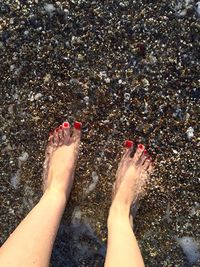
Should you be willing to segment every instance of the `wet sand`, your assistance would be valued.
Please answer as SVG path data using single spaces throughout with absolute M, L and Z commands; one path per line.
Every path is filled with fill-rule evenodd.
M 41 188 L 42 166 L 44 159 L 44 152 L 49 132 L 67 119 L 72 124 L 74 120 L 82 121 L 84 126 L 80 155 L 76 173 L 76 179 L 69 204 L 64 215 L 52 257 L 52 267 L 79 266 L 103 266 L 107 237 L 106 221 L 111 198 L 111 191 L 124 140 L 130 139 L 137 143 L 144 143 L 152 157 L 156 159 L 156 169 L 147 186 L 146 193 L 140 201 L 140 206 L 135 219 L 135 229 L 147 267 L 165 266 L 169 267 L 200 266 L 200 262 L 191 263 L 176 238 L 193 237 L 196 242 L 200 242 L 200 179 L 198 166 L 200 139 L 198 128 L 200 73 L 199 61 L 200 17 L 197 1 L 108 1 L 60 1 L 55 3 L 40 1 L 15 1 L 7 0 L 0 4 L 0 152 L 0 204 L 0 243 L 3 243 L 16 226 L 37 202 L 42 194 Z

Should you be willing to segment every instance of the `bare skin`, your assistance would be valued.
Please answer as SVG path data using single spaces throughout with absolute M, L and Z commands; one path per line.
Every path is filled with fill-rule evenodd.
M 81 133 L 80 130 L 73 128 L 73 134 L 71 135 L 70 127 L 65 122 L 62 127 L 58 128 L 54 131 L 54 134 L 49 137 L 49 143 L 46 150 L 46 157 L 44 165 L 47 165 L 44 167 L 43 182 L 44 180 L 43 189 L 44 190 L 52 188 L 57 188 L 58 190 L 63 192 L 68 199 L 73 184 L 74 178 L 74 173 L 78 156 Z M 44 169 L 47 168 L 47 171 Z
M 32 266 L 37 267 L 45 267 L 49 266 L 50 259 L 53 245 L 57 232 L 72 186 L 74 178 L 74 172 L 78 154 L 81 132 L 79 127 L 73 129 L 73 135 L 66 123 L 63 127 L 55 131 L 53 135 L 49 138 L 49 143 L 46 152 L 46 159 L 44 165 L 44 186 L 43 184 L 44 193 L 40 201 L 18 226 L 2 246 L 0 250 L 0 266 L 9 267 L 11 266 L 20 267 Z M 143 148 L 136 151 L 133 160 L 130 156 L 131 148 L 126 148 L 124 155 L 120 163 L 116 176 L 116 181 L 113 190 L 113 201 L 110 209 L 108 221 L 108 247 L 105 265 L 107 267 L 115 267 L 144 266 L 143 260 L 136 240 L 132 230 L 129 218 L 131 205 L 141 191 L 142 186 L 148 176 L 147 171 L 151 171 L 151 163 L 147 159 Z
M 40 201 L 18 226 L 2 246 L 0 250 L 0 266 L 8 267 L 12 266 L 19 267 L 25 267 L 29 266 L 40 267 L 48 267 L 50 259 L 53 245 L 57 232 L 70 192 L 74 178 L 74 170 L 78 155 L 78 150 L 80 141 L 81 131 L 74 128 L 72 136 L 70 136 L 70 128 L 65 128 L 54 132 L 49 141 L 46 153 L 44 179 L 44 193 Z
M 132 229 L 132 223 L 130 219 L 130 209 L 132 204 L 138 197 L 142 190 L 143 185 L 148 178 L 150 173 L 152 172 L 152 162 L 148 159 L 146 151 L 142 145 L 139 145 L 133 157 L 129 157 L 132 151 L 132 146 L 125 149 L 124 154 L 121 160 L 117 171 L 115 183 L 113 187 L 113 199 L 109 214 L 108 221 L 108 246 L 105 264 L 105 267 L 130 267 L 143 267 L 144 265 L 143 259 L 136 239 Z

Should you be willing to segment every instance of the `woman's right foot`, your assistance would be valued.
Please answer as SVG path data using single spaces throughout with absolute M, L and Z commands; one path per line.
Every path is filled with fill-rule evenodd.
M 43 181 L 43 189 L 44 193 L 47 189 L 53 189 L 54 191 L 58 191 L 65 194 L 66 198 L 68 198 L 71 190 L 74 178 L 74 173 L 77 160 L 78 156 L 79 148 L 81 133 L 81 123 L 77 122 L 74 123 L 73 129 L 71 132 L 70 126 L 68 122 L 64 122 L 61 126 L 56 129 L 49 137 L 49 143 L 46 150 L 46 156 L 44 164 Z
M 149 157 L 147 152 L 142 144 L 139 144 L 133 157 L 131 157 L 131 153 L 133 150 L 133 141 L 125 141 L 125 149 L 124 154 L 120 162 L 116 175 L 116 180 L 113 186 L 113 199 L 111 208 L 114 207 L 118 209 L 124 213 L 124 212 L 129 215 L 131 206 L 134 202 L 135 203 L 140 194 L 142 193 L 143 187 L 145 183 L 153 169 L 151 158 Z

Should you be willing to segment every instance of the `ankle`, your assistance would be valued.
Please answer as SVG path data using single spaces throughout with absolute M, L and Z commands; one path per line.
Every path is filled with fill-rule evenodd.
M 110 208 L 109 212 L 108 221 L 108 225 L 112 225 L 114 223 L 118 221 L 122 222 L 129 222 L 130 224 L 130 205 L 119 203 L 117 201 L 113 201 L 113 202 Z
M 65 204 L 67 200 L 66 193 L 62 190 L 61 190 L 57 187 L 49 186 L 51 187 L 48 187 L 44 193 L 44 195 L 48 195 L 50 198 L 55 199 L 59 202 L 64 202 Z

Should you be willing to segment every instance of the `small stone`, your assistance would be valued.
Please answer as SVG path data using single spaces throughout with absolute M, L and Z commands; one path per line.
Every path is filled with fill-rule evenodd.
M 137 44 L 138 52 L 139 54 L 144 57 L 146 54 L 146 47 L 144 43 L 139 43 Z
M 3 42 L 0 42 L 0 49 L 3 49 L 4 47 Z
M 198 1 L 196 5 L 196 10 L 199 17 L 200 17 L 200 1 Z
M 130 99 L 130 94 L 128 93 L 124 93 L 124 99 L 125 101 L 129 101 Z
M 77 58 L 78 58 L 79 61 L 83 61 L 84 60 L 84 56 L 82 54 L 78 54 Z
M 43 78 L 45 83 L 48 83 L 49 82 L 51 78 L 51 74 L 46 74 L 44 78 Z
M 108 83 L 110 83 L 110 78 L 105 78 L 105 82 Z
M 77 79 L 73 78 L 72 77 L 69 81 L 70 84 L 73 85 L 78 85 L 79 83 L 79 81 Z
M 10 20 L 10 24 L 14 24 L 14 18 L 11 18 Z
M 157 58 L 151 54 L 149 56 L 149 61 L 152 65 L 153 64 L 157 63 Z
M 2 137 L 2 141 L 6 141 L 6 135 L 3 135 Z
M 44 4 L 44 8 L 47 14 L 51 17 L 52 17 L 54 12 L 55 12 L 56 9 L 53 4 Z
M 145 78 L 143 79 L 142 80 L 142 84 L 144 88 L 145 86 L 145 88 L 149 86 L 150 85 L 149 81 Z
M 18 157 L 19 161 L 25 162 L 28 158 L 29 156 L 27 152 L 23 152 L 23 153 L 19 158 Z
M 9 104 L 8 112 L 11 114 L 13 114 L 13 109 L 14 105 L 12 103 L 10 106 Z
M 20 181 L 20 170 L 18 170 L 11 178 L 11 184 L 13 187 L 13 188 L 17 189 L 18 186 Z
M 174 149 L 172 149 L 172 151 L 174 154 L 178 154 L 178 151 Z
M 10 65 L 10 71 L 13 71 L 15 69 L 15 65 L 13 64 L 14 65 Z
M 194 136 L 194 131 L 193 127 L 189 127 L 186 132 L 188 140 L 190 141 Z
M 34 98 L 36 101 L 40 99 L 43 95 L 41 93 L 37 93 Z
M 86 96 L 85 95 L 84 100 L 88 106 L 89 103 L 89 98 L 90 97 Z

